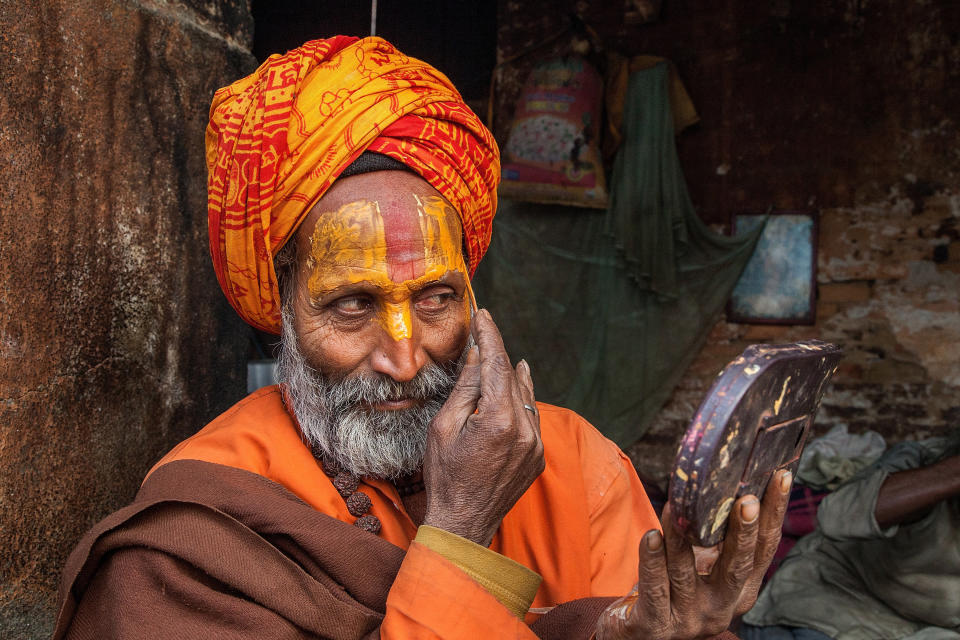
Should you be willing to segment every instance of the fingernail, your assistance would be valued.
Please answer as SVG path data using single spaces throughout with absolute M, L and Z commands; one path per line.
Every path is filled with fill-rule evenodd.
M 780 481 L 780 489 L 782 493 L 789 493 L 792 482 L 792 473 L 789 471 L 787 471 L 782 474 Z
M 759 503 L 756 498 L 752 498 L 743 502 L 741 506 L 741 518 L 745 524 L 751 524 L 757 520 L 759 513 Z
M 484 315 L 485 318 L 492 321 L 492 317 L 489 311 L 485 308 L 480 310 L 480 314 Z
M 663 545 L 663 538 L 659 531 L 654 530 L 647 533 L 645 537 L 647 547 L 649 551 L 657 552 L 661 550 Z
M 529 365 L 525 359 L 521 359 L 520 363 L 519 364 L 522 369 L 525 373 L 525 374 L 529 376 L 530 374 L 530 369 Z

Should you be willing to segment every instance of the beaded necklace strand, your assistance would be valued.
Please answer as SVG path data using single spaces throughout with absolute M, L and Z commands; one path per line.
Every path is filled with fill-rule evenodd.
M 358 519 L 353 524 L 363 530 L 376 534 L 380 532 L 382 526 L 380 520 L 375 516 L 368 513 L 372 506 L 372 501 L 367 494 L 359 490 L 360 478 L 344 470 L 335 462 L 326 458 L 314 446 L 313 453 L 315 458 L 320 462 L 323 472 L 332 479 L 332 483 L 345 502 L 349 513 Z M 424 481 L 422 480 L 407 484 L 394 483 L 401 498 L 417 494 L 425 489 Z

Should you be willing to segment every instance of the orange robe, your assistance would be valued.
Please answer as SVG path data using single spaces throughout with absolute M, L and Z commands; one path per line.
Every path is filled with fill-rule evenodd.
M 645 532 L 660 525 L 629 459 L 616 446 L 574 412 L 538 402 L 546 464 L 545 470 L 505 517 L 489 548 L 539 573 L 543 579 L 532 606 L 548 607 L 583 597 L 625 595 L 637 581 L 638 543 Z M 535 638 L 531 630 L 492 595 L 446 558 L 413 540 L 418 531 L 391 482 L 364 479 L 360 487 L 373 501 L 369 512 L 382 522 L 380 537 L 408 551 L 389 594 L 381 634 L 385 638 L 477 638 L 498 637 Z M 266 387 L 244 399 L 192 437 L 179 444 L 153 468 L 181 459 L 196 459 L 247 470 L 277 482 L 317 510 L 348 523 L 354 521 L 343 500 L 301 439 L 298 429 L 287 412 L 277 387 Z M 527 614 L 527 623 L 535 619 L 535 614 Z

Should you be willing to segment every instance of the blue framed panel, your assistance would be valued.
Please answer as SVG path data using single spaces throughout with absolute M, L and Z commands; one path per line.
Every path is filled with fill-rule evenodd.
M 817 211 L 772 211 L 768 217 L 764 214 L 736 214 L 733 220 L 733 233 L 738 234 L 767 222 L 754 253 L 734 289 L 726 311 L 730 322 L 758 324 L 813 324 L 815 320 L 818 219 Z

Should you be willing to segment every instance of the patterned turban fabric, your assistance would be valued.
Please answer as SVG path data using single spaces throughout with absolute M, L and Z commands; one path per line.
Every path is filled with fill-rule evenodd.
M 253 327 L 272 333 L 280 333 L 280 296 L 272 259 L 345 167 L 366 150 L 381 153 L 406 165 L 438 190 L 458 211 L 463 228 L 471 277 L 489 245 L 500 169 L 498 148 L 492 136 L 443 74 L 424 62 L 405 56 L 381 38 L 338 37 L 311 41 L 283 55 L 272 55 L 251 75 L 215 92 L 205 139 L 208 174 L 208 219 L 211 256 L 220 285 L 234 309 Z

